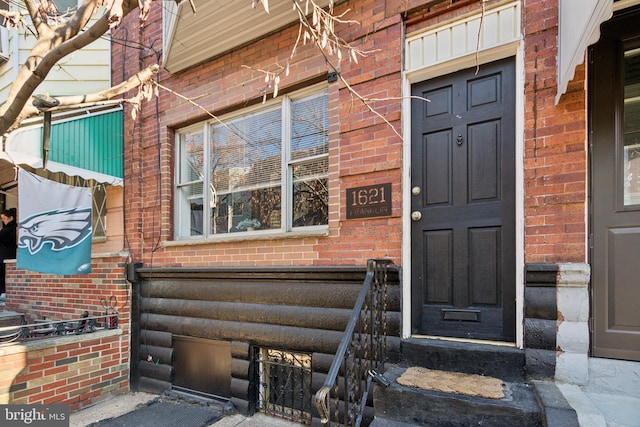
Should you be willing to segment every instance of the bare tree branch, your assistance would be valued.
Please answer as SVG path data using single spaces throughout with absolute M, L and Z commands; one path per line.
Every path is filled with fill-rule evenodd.
M 264 74 L 268 89 L 273 89 L 273 97 L 276 97 L 282 74 L 288 75 L 290 62 L 293 58 L 301 39 L 303 44 L 308 40 L 313 43 L 323 56 L 330 69 L 334 71 L 342 83 L 353 97 L 357 98 L 370 112 L 382 120 L 399 138 L 403 138 L 399 130 L 382 114 L 372 105 L 376 101 L 398 99 L 402 99 L 406 97 L 375 99 L 364 97 L 346 81 L 339 70 L 344 51 L 351 61 L 357 63 L 359 57 L 364 57 L 376 51 L 365 51 L 352 46 L 338 35 L 335 30 L 335 24 L 357 24 L 357 21 L 341 19 L 347 14 L 348 10 L 337 16 L 333 14 L 333 1 L 330 2 L 328 11 L 323 9 L 313 0 L 306 0 L 305 9 L 296 0 L 292 0 L 295 9 L 298 13 L 300 23 L 298 36 L 285 67 L 276 64 L 278 68 L 275 72 L 262 69 L 255 70 Z M 267 94 L 266 89 L 262 101 L 266 101 Z M 331 56 L 337 58 L 337 63 L 332 62 Z M 427 101 L 427 99 L 418 97 L 411 97 Z M 306 17 L 311 14 L 311 21 Z
M 41 30 L 44 31 L 43 22 L 41 16 L 39 12 L 39 2 L 37 5 L 34 0 L 24 0 L 24 3 L 35 29 L 38 36 L 41 36 Z
M 59 101 L 58 106 L 51 108 L 45 108 L 40 111 L 53 111 L 67 109 L 89 103 L 93 103 L 101 101 L 110 100 L 123 94 L 150 81 L 159 70 L 159 66 L 156 63 L 140 71 L 123 82 L 106 90 L 91 94 L 72 96 L 63 96 L 55 98 Z
M 4 134 L 17 126 L 21 120 L 32 115 L 28 106 L 26 112 L 22 111 L 33 93 L 46 77 L 56 63 L 64 57 L 96 40 L 105 33 L 113 23 L 113 9 L 100 18 L 89 28 L 85 31 L 81 32 L 89 21 L 99 5 L 108 0 L 84 0 L 77 10 L 70 19 L 57 25 L 54 29 L 43 23 L 39 28 L 37 40 L 31 51 L 30 55 L 22 66 L 10 90 L 6 101 L 0 108 L 0 134 Z M 122 13 L 127 14 L 138 6 L 137 2 L 130 0 L 119 0 Z M 24 0 L 31 14 L 35 11 L 36 21 L 39 17 L 33 0 Z
M 67 110 L 71 108 L 81 108 L 98 105 L 106 105 L 124 103 L 130 103 L 139 108 L 139 104 L 142 98 L 140 94 L 144 85 L 151 81 L 153 77 L 159 70 L 159 66 L 156 63 L 142 70 L 123 82 L 106 90 L 92 94 L 77 96 L 63 96 L 55 98 L 51 98 L 50 103 L 56 106 L 48 108 L 35 106 L 42 103 L 43 98 L 49 100 L 45 95 L 36 95 L 34 103 L 26 104 L 19 114 L 19 120 L 9 131 L 17 127 L 20 121 L 37 115 L 44 111 L 53 111 Z M 139 91 L 137 95 L 131 98 L 113 100 L 117 97 L 127 92 L 138 87 Z
M 3 23 L 1 24 L 9 28 L 16 28 L 20 26 L 27 28 L 27 24 L 24 18 L 26 12 L 3 10 L 5 9 L 0 9 L 0 14 L 3 18 Z
M 145 20 L 153 3 L 162 0 L 83 0 L 74 13 L 60 14 L 52 0 L 23 0 L 27 12 L 0 10 L 4 23 L 12 28 L 22 25 L 36 37 L 36 42 L 27 59 L 18 72 L 5 101 L 0 107 L 0 136 L 12 130 L 25 118 L 34 115 L 33 105 L 28 105 L 33 93 L 60 60 L 71 53 L 84 47 L 101 37 L 111 28 L 117 27 L 126 15 L 139 7 L 141 23 Z M 150 94 L 150 86 L 143 83 L 137 96 L 128 101 L 136 105 Z M 88 28 L 86 27 L 101 6 L 105 7 L 105 13 Z M 268 0 L 252 0 L 255 7 L 259 2 L 268 13 L 269 5 Z M 28 13 L 35 30 L 28 26 L 24 16 Z M 194 2 L 190 1 L 190 5 L 195 12 Z M 83 100 L 80 105 L 87 105 Z

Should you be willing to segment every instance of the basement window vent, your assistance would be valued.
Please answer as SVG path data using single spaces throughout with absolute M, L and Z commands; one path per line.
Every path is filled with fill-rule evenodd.
M 282 417 L 301 423 L 310 424 L 311 420 L 312 391 L 311 387 L 312 381 L 311 354 L 295 353 L 272 349 L 263 349 L 257 353 L 259 370 L 259 408 L 266 414 Z

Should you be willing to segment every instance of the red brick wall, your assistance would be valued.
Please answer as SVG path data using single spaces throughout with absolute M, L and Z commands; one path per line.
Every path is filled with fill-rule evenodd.
M 130 284 L 126 282 L 124 274 L 125 264 L 125 259 L 121 257 L 92 258 L 92 273 L 81 275 L 72 275 L 66 276 L 47 274 L 16 269 L 16 263 L 8 263 L 6 270 L 7 296 L 6 309 L 26 314 L 28 321 L 40 320 L 44 318 L 52 320 L 62 320 L 80 317 L 86 309 L 91 317 L 104 314 L 104 309 L 100 303 L 100 299 L 116 296 L 119 306 L 121 327 L 128 333 L 130 301 Z
M 100 338 L 90 334 L 32 341 L 16 350 L 14 346 L 0 348 L 0 403 L 56 403 L 69 404 L 72 410 L 94 403 L 111 395 L 129 391 L 130 313 L 130 286 L 124 277 L 125 257 L 92 258 L 92 273 L 85 275 L 59 276 L 15 269 L 15 263 L 7 263 L 7 292 L 6 309 L 24 314 L 28 323 L 46 318 L 50 320 L 66 320 L 80 317 L 86 309 L 91 316 L 103 315 L 105 311 L 99 300 L 114 295 L 118 300 L 119 326 L 117 335 Z M 43 346 L 43 342 L 50 342 L 49 346 Z M 74 341 L 66 344 L 57 344 L 70 341 Z
M 366 50 L 379 50 L 355 64 L 342 61 L 342 73 L 360 94 L 369 98 L 393 98 L 386 101 L 373 101 L 372 105 L 388 120 L 389 124 L 370 112 L 339 83 L 329 84 L 330 126 L 329 168 L 329 229 L 326 235 L 182 245 L 163 245 L 173 237 L 173 129 L 206 118 L 201 110 L 171 93 L 161 90 L 158 102 L 160 130 L 156 127 L 155 100 L 144 105 L 142 115 L 135 123 L 127 120 L 125 134 L 125 161 L 127 237 L 135 260 L 150 265 L 192 266 L 203 265 L 257 265 L 364 264 L 369 257 L 389 257 L 400 264 L 401 232 L 401 138 L 394 132 L 400 132 L 402 24 L 399 14 L 386 19 L 384 1 L 368 0 L 342 4 L 339 8 L 351 8 L 348 17 L 356 17 L 363 25 L 340 26 L 339 31 L 347 40 Z M 161 71 L 158 82 L 179 94 L 194 99 L 204 108 L 217 112 L 259 97 L 264 84 L 263 75 L 244 66 L 269 70 L 275 63 L 285 63 L 297 34 L 297 27 L 292 27 L 210 62 L 173 75 Z M 351 186 L 392 182 L 393 209 L 391 217 L 360 220 L 346 220 L 344 192 Z M 329 71 L 323 57 L 309 45 L 299 48 L 288 77 L 281 81 L 282 90 L 301 81 L 321 77 Z M 156 59 L 152 55 L 142 59 L 135 49 L 114 45 L 112 57 L 114 83 L 121 79 L 123 68 L 127 77 Z M 129 16 L 121 29 L 114 32 L 115 37 L 132 39 L 149 46 L 157 35 L 161 23 L 160 8 L 155 9 L 143 31 L 139 31 L 137 17 Z M 161 176 L 158 172 L 158 154 L 162 165 Z
M 172 93 L 161 90 L 159 99 L 145 104 L 137 122 L 127 120 L 125 126 L 125 198 L 126 238 L 135 261 L 143 262 L 145 266 L 360 264 L 368 257 L 388 257 L 401 264 L 402 141 L 394 131 L 401 132 L 401 77 L 403 18 L 407 19 L 407 32 L 480 10 L 481 2 L 457 2 L 450 10 L 441 4 L 432 11 L 420 6 L 420 2 L 410 1 L 399 15 L 397 1 L 390 9 L 383 0 L 353 0 L 339 4 L 338 9 L 350 8 L 347 18 L 359 20 L 363 25 L 339 26 L 338 33 L 356 46 L 373 52 L 356 64 L 343 61 L 341 73 L 362 96 L 379 99 L 371 104 L 391 123 L 392 127 L 370 112 L 340 83 L 330 84 L 329 229 L 326 236 L 292 237 L 272 240 L 250 239 L 242 241 L 177 245 L 170 243 L 173 238 L 173 199 L 174 129 L 207 118 L 202 110 Z M 559 105 L 555 105 L 557 38 L 557 0 L 526 0 L 521 3 L 524 41 L 524 89 L 524 167 L 525 262 L 580 262 L 586 259 L 586 113 L 585 70 L 580 66 Z M 211 61 L 174 75 L 161 71 L 158 78 L 162 85 L 183 96 L 196 100 L 200 106 L 215 113 L 225 111 L 259 96 L 264 84 L 262 74 L 242 66 L 265 69 L 285 62 L 298 29 L 293 27 Z M 128 48 L 115 43 L 112 54 L 114 83 L 157 60 L 155 54 L 132 47 L 136 42 L 159 48 L 161 21 L 160 8 L 156 7 L 142 31 L 133 13 L 113 36 L 131 41 Z M 384 182 L 392 182 L 393 209 L 391 217 L 360 220 L 346 220 L 344 192 L 349 187 Z M 290 75 L 281 82 L 282 89 L 328 72 L 323 58 L 310 46 L 301 48 L 292 65 Z M 159 112 L 157 128 L 156 107 Z
M 127 336 L 111 331 L 63 337 L 30 342 L 25 345 L 6 346 L 0 349 L 0 364 L 3 368 L 0 374 L 0 403 L 25 404 L 50 404 L 54 403 L 70 405 L 71 411 L 93 404 L 112 395 L 127 392 L 129 384 L 128 354 L 122 352 L 123 347 L 128 349 Z
M 559 105 L 555 105 L 558 9 L 557 0 L 525 0 L 522 14 L 525 43 L 525 117 L 524 174 L 525 252 L 526 262 L 584 262 L 586 258 L 586 227 L 585 218 L 587 175 L 585 65 L 578 67 L 566 93 L 561 99 Z

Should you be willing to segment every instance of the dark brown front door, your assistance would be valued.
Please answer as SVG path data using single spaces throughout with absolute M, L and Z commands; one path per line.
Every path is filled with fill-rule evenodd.
M 590 253 L 592 269 L 592 352 L 594 356 L 640 361 L 640 26 L 640 9 L 636 8 L 612 19 L 602 26 L 601 39 L 590 51 L 589 81 L 591 128 L 591 217 L 592 247 Z
M 514 186 L 515 154 L 514 107 L 515 101 L 514 60 L 508 59 L 481 66 L 477 75 L 475 68 L 413 85 L 411 95 L 426 98 L 431 102 L 412 99 L 412 162 L 411 167 L 412 197 L 412 332 L 419 334 L 512 341 L 515 336 L 515 194 Z

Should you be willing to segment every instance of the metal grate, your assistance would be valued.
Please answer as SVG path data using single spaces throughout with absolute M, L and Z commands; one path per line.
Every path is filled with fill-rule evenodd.
M 312 392 L 311 387 L 312 381 L 311 358 L 310 354 L 293 353 L 280 350 L 268 349 L 263 349 L 257 353 L 259 372 L 259 407 L 264 413 L 289 419 L 306 424 L 311 424 Z

